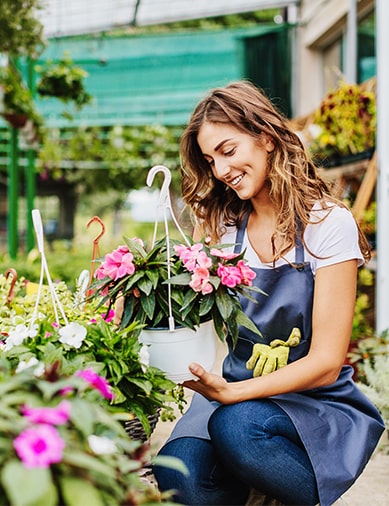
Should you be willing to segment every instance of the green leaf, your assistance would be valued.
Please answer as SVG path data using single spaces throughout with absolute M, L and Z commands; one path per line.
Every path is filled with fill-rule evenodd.
M 115 470 L 111 465 L 100 460 L 95 456 L 89 455 L 80 451 L 74 449 L 70 450 L 65 450 L 63 456 L 63 464 L 68 465 L 74 466 L 85 469 L 89 471 L 100 473 L 105 476 L 111 479 L 115 477 Z
M 141 296 L 140 300 L 142 308 L 146 314 L 149 319 L 153 319 L 156 304 L 155 297 L 154 293 L 151 293 L 147 296 Z
M 35 468 L 31 469 L 25 468 L 21 462 L 17 460 L 11 460 L 5 464 L 1 473 L 1 482 L 8 495 L 11 504 L 19 506 L 55 506 L 58 502 L 57 490 L 52 481 L 50 468 Z
M 216 298 L 216 305 L 222 317 L 226 322 L 228 319 L 233 313 L 236 306 L 231 298 L 231 296 L 225 291 L 219 294 Z
M 60 485 L 66 506 L 79 506 L 83 505 L 88 506 L 104 506 L 103 500 L 97 489 L 94 485 L 86 480 L 68 476 L 70 477 L 66 477 L 60 478 Z
M 258 336 L 263 337 L 260 331 L 252 321 L 243 311 L 239 310 L 238 310 L 235 316 L 235 317 L 237 324 L 243 326 L 258 335 Z

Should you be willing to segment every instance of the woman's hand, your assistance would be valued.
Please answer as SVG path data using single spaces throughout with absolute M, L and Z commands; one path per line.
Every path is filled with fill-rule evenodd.
M 218 375 L 209 373 L 200 365 L 196 363 L 192 363 L 189 367 L 191 373 L 198 377 L 198 380 L 189 380 L 184 382 L 183 386 L 199 393 L 210 400 L 215 400 L 223 404 L 232 404 L 238 401 L 235 390 L 235 383 L 228 383 L 225 379 Z

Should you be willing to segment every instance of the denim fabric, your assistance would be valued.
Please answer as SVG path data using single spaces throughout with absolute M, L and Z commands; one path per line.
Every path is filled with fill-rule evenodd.
M 179 502 L 188 505 L 244 505 L 251 487 L 288 505 L 313 505 L 319 502 L 315 476 L 308 456 L 292 422 L 282 409 L 269 400 L 253 400 L 232 405 L 220 406 L 211 416 L 208 427 L 211 441 L 186 437 L 172 440 L 161 450 L 160 454 L 175 456 L 184 461 L 190 472 L 189 477 L 166 467 L 155 467 L 155 475 L 161 490 L 176 489 L 175 499 Z

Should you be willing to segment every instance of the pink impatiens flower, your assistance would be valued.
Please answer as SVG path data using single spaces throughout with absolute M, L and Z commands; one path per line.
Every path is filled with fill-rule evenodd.
M 219 264 L 217 271 L 218 276 L 221 278 L 221 283 L 226 286 L 230 288 L 234 288 L 234 287 L 242 282 L 242 273 L 240 268 L 236 266 L 226 266 L 222 264 Z
M 41 424 L 24 430 L 13 442 L 13 445 L 17 454 L 22 461 L 25 467 L 30 468 L 48 468 L 51 464 L 60 462 L 62 459 L 63 450 L 65 446 L 65 442 L 60 436 L 56 428 L 48 424 Z
M 192 275 L 189 285 L 195 292 L 200 292 L 204 295 L 211 293 L 214 289 L 212 285 L 209 281 L 210 274 L 208 269 L 200 267 L 196 267 Z
M 210 250 L 210 254 L 214 256 L 218 257 L 225 260 L 230 260 L 235 258 L 239 255 L 236 253 L 226 253 L 216 248 L 211 248 Z
M 57 407 L 30 407 L 26 405 L 22 407 L 22 413 L 29 421 L 33 423 L 44 424 L 61 425 L 66 423 L 69 419 L 70 414 L 71 406 L 70 402 L 66 401 L 62 401 Z
M 239 260 L 237 266 L 240 270 L 242 275 L 242 282 L 243 284 L 248 286 L 252 286 L 252 280 L 256 277 L 256 273 L 249 267 L 247 266 L 243 260 Z
M 197 263 L 197 259 L 200 251 L 204 246 L 200 243 L 196 243 L 190 247 L 183 245 L 174 245 L 174 249 L 183 263 L 186 269 L 191 272 L 195 269 Z
M 115 281 L 127 275 L 132 275 L 135 271 L 135 266 L 133 262 L 133 256 L 128 247 L 122 245 L 112 252 L 106 255 L 104 261 L 95 272 L 95 277 L 98 279 L 102 279 L 106 277 L 109 277 Z
M 100 376 L 91 368 L 88 368 L 77 372 L 76 375 L 82 378 L 91 385 L 91 386 L 100 391 L 100 392 L 106 399 L 111 400 L 114 398 L 111 388 L 108 382 L 104 377 Z

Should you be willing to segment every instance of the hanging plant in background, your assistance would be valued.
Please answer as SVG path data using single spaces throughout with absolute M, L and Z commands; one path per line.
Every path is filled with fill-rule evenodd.
M 338 88 L 328 93 L 314 114 L 313 123 L 310 128 L 310 150 L 315 158 L 332 157 L 337 158 L 362 153 L 375 148 L 376 121 L 376 98 L 373 90 L 360 85 L 341 82 Z
M 37 91 L 40 96 L 45 97 L 52 97 L 57 98 L 65 103 L 73 102 L 75 106 L 78 110 L 92 101 L 92 97 L 87 91 L 84 84 L 84 80 L 89 74 L 80 67 L 75 66 L 69 55 L 66 52 L 58 63 L 53 63 L 50 59 L 43 68 L 40 66 L 36 67 L 37 72 L 42 75 L 37 84 Z
M 36 110 L 31 92 L 28 87 L 24 84 L 22 77 L 18 69 L 11 63 L 0 69 L 0 86 L 3 92 L 2 102 L 0 105 L 0 113 L 13 127 L 20 128 L 24 128 L 28 120 L 34 125 L 36 137 L 40 139 L 41 135 L 40 131 L 43 124 L 43 119 Z

